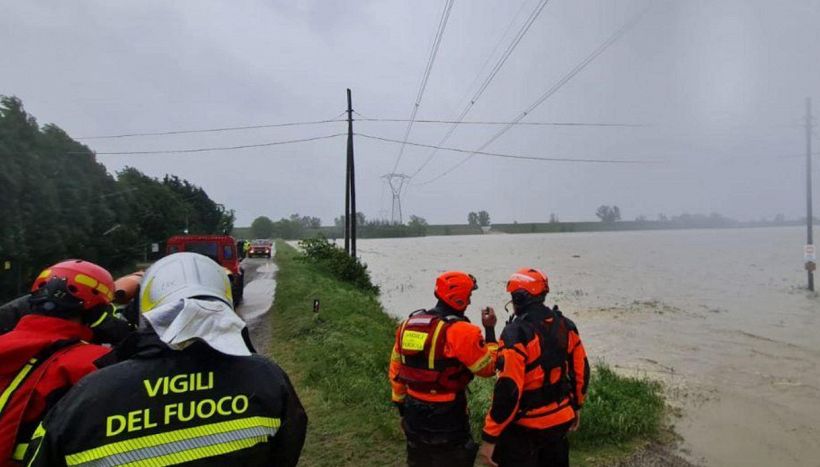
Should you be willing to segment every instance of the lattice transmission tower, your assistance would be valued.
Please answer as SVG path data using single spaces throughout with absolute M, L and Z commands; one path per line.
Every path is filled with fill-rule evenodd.
M 411 177 L 405 174 L 393 173 L 389 173 L 382 176 L 382 178 L 386 180 L 392 194 L 391 223 L 396 224 L 403 224 L 403 218 L 401 204 L 401 193 L 406 183 Z

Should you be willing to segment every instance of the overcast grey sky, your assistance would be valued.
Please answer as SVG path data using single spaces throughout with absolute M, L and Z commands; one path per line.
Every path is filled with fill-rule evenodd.
M 513 160 L 478 156 L 434 183 L 421 184 L 456 164 L 465 155 L 442 151 L 413 179 L 404 197 L 404 213 L 421 215 L 433 223 L 465 222 L 467 211 L 487 209 L 496 222 L 545 221 L 554 212 L 563 220 L 593 219 L 597 205 L 618 204 L 627 220 L 642 215 L 718 212 L 741 219 L 804 215 L 804 159 L 805 141 L 801 126 L 805 97 L 814 97 L 820 115 L 820 2 L 813 0 L 551 0 L 465 120 L 511 120 L 638 12 L 653 2 L 654 6 L 635 27 L 523 121 L 610 122 L 649 124 L 641 128 L 562 127 L 515 127 L 488 147 L 487 151 L 546 157 L 662 160 L 662 164 L 616 165 Z M 249 125 L 335 118 L 345 109 L 345 88 L 353 89 L 354 107 L 364 117 L 405 118 L 409 117 L 445 0 L 403 1 L 83 1 L 61 2 L 0 0 L 0 94 L 18 96 L 40 123 L 54 122 L 75 137 L 137 132 Z M 180 155 L 97 156 L 113 173 L 129 164 L 153 176 L 174 173 L 204 187 L 214 199 L 237 211 L 239 225 L 247 225 L 256 216 L 316 215 L 328 223 L 343 211 L 345 137 L 313 142 L 244 150 Z M 481 64 L 494 63 L 539 0 L 456 0 L 417 117 L 421 119 L 454 119 L 489 70 Z M 242 145 L 327 135 L 346 131 L 346 123 L 187 135 L 87 141 L 98 152 Z M 390 210 L 390 196 L 379 176 L 392 170 L 400 146 L 356 137 L 358 206 L 369 218 Z M 473 150 L 488 140 L 498 127 L 460 127 L 446 145 Z M 402 123 L 356 122 L 356 131 L 401 140 L 407 125 Z M 436 145 L 448 126 L 416 123 L 408 140 Z M 429 149 L 407 147 L 398 170 L 411 175 L 431 153 Z

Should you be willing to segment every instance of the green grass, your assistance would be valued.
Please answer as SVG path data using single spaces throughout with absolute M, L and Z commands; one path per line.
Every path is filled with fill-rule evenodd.
M 314 466 L 363 465 L 385 466 L 400 465 L 404 458 L 404 448 L 397 411 L 391 405 L 387 369 L 396 323 L 383 312 L 376 297 L 359 291 L 352 285 L 335 280 L 315 264 L 297 260 L 295 250 L 283 242 L 277 242 L 276 261 L 279 267 L 276 296 L 272 312 L 273 357 L 291 376 L 309 416 L 308 436 L 300 465 Z M 321 299 L 321 309 L 318 315 L 312 312 L 313 299 Z
M 276 260 L 279 266 L 276 295 L 272 311 L 272 356 L 291 376 L 309 416 L 308 436 L 300 465 L 311 466 L 367 465 L 380 466 L 404 465 L 404 443 L 396 410 L 391 406 L 387 367 L 397 321 L 386 315 L 376 297 L 358 290 L 354 286 L 337 280 L 316 265 L 297 259 L 296 250 L 282 242 L 277 242 Z M 598 365 L 593 373 L 588 400 L 582 414 L 581 430 L 571 437 L 573 465 L 605 465 L 662 436 L 665 407 L 660 384 L 646 380 L 619 376 L 606 366 Z M 470 385 L 469 400 L 474 433 L 477 440 L 492 396 L 493 379 L 478 379 Z M 312 312 L 313 299 L 321 299 L 321 310 L 317 315 Z

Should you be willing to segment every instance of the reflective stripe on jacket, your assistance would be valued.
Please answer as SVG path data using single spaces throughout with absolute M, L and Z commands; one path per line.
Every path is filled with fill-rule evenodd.
M 169 349 L 151 331 L 143 330 L 132 336 L 118 349 L 118 357 L 129 359 L 96 372 L 84 379 L 55 406 L 33 437 L 26 458 L 27 466 L 53 466 L 164 465 L 183 463 L 194 466 L 294 466 L 298 461 L 306 432 L 307 416 L 286 374 L 276 364 L 258 355 L 243 357 L 223 355 L 199 341 L 179 351 Z
M 480 328 L 463 319 L 447 321 L 445 314 L 434 308 L 423 315 L 435 315 L 439 317 L 428 336 L 423 337 L 416 335 L 415 338 L 422 338 L 422 347 L 430 350 L 438 348 L 444 350 L 439 354 L 432 355 L 433 362 L 428 367 L 437 367 L 436 360 L 449 361 L 448 365 L 458 365 L 457 367 L 449 366 L 451 374 L 463 373 L 471 376 L 457 389 L 442 387 L 426 387 L 407 383 L 400 375 L 403 371 L 402 353 L 408 353 L 401 349 L 404 331 L 409 321 L 423 314 L 415 314 L 403 322 L 397 330 L 389 368 L 389 377 L 392 389 L 392 401 L 401 404 L 407 394 L 422 401 L 431 402 L 449 402 L 455 400 L 457 394 L 462 391 L 473 375 L 488 377 L 494 374 L 498 346 L 494 343 L 485 343 Z M 404 345 L 413 347 L 413 343 L 405 340 Z M 426 358 L 431 357 L 430 352 L 422 354 Z M 443 340 L 442 346 L 436 345 L 439 339 Z M 438 323 L 443 323 L 440 328 Z

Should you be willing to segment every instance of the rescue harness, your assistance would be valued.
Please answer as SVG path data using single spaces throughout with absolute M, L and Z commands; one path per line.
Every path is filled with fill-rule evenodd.
M 555 403 L 559 404 L 571 394 L 566 362 L 568 357 L 567 349 L 569 332 L 566 321 L 557 306 L 553 309 L 546 308 L 549 312 L 545 319 L 534 319 L 528 314 L 520 318 L 520 322 L 530 332 L 532 337 L 538 335 L 540 346 L 540 356 L 534 361 L 526 365 L 525 372 L 529 373 L 540 366 L 544 374 L 544 382 L 542 386 L 536 389 L 524 390 L 520 398 L 518 418 L 522 417 L 526 412 Z M 560 376 L 555 382 L 551 382 L 552 370 L 560 368 Z M 551 316 L 552 322 L 546 320 Z
M 402 361 L 396 380 L 405 384 L 413 391 L 435 394 L 450 393 L 458 393 L 464 390 L 473 378 L 472 372 L 458 359 L 445 356 L 446 339 L 448 328 L 453 324 L 460 321 L 469 321 L 462 315 L 444 315 L 422 309 L 414 312 L 402 323 L 399 333 L 398 352 Z

